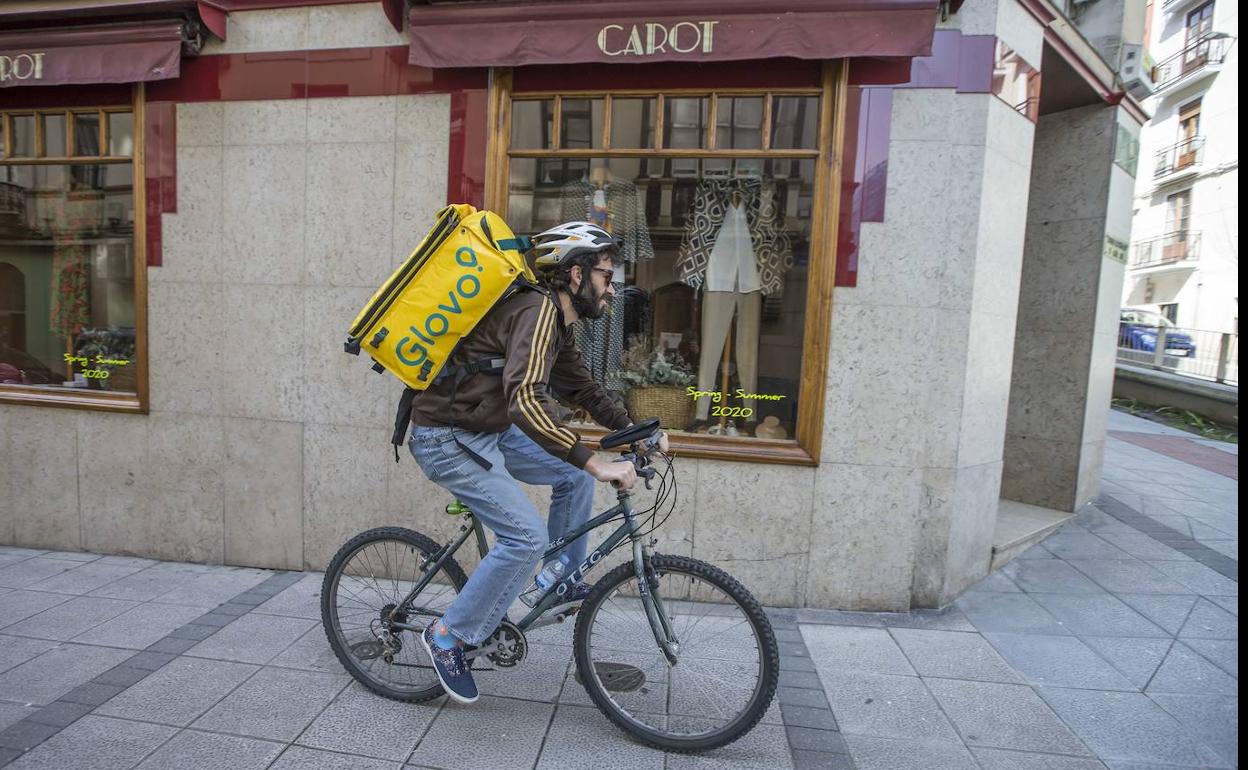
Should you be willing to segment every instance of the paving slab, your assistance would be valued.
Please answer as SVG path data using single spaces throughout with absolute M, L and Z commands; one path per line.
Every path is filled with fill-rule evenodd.
M 1071 732 L 1035 692 L 1032 688 L 1021 685 L 939 679 L 926 679 L 925 683 L 968 745 L 1091 756 L 1090 752 L 1081 740 Z
M 1148 694 L 1169 693 L 1211 695 L 1236 695 L 1238 691 L 1237 680 L 1180 641 L 1174 644 L 1146 689 Z
M 450 770 L 478 770 L 485 767 L 532 767 L 540 753 L 543 735 L 553 716 L 555 706 L 483 695 L 476 703 L 466 707 L 451 703 L 439 713 L 408 761 L 417 764 L 425 763 Z M 482 735 L 490 735 L 492 740 L 484 741 L 477 739 Z
M 1199 597 L 1191 594 L 1175 595 L 1116 593 L 1117 598 L 1127 604 L 1171 635 L 1178 635 Z
M 176 730 L 170 727 L 89 715 L 57 733 L 10 764 L 8 770 L 45 770 L 52 767 L 58 770 L 130 770 L 147 755 L 173 736 Z
M 104 715 L 185 727 L 214 706 L 259 670 L 259 666 L 230 662 L 181 657 L 171 662 L 98 708 L 97 712 Z
M 1128 679 L 1137 690 L 1143 690 L 1169 652 L 1173 644 L 1172 640 L 1155 638 L 1105 637 L 1084 636 L 1081 640 L 1094 650 Z
M 91 597 L 75 597 L 5 628 L 6 633 L 17 635 L 56 640 L 68 640 L 137 606 L 135 602 L 122 600 Z
M 315 626 L 316 622 L 305 619 L 252 614 L 243 616 L 229 625 L 216 631 L 187 651 L 187 655 L 193 656 L 258 664 L 268 663 Z
M 862 674 L 831 673 L 821 675 L 826 694 L 841 730 L 846 735 L 865 735 L 903 740 L 961 742 L 956 732 L 923 681 L 916 677 Z
M 0 634 L 0 674 L 40 655 L 55 646 L 56 642 L 49 640 L 31 639 Z
M 846 739 L 857 768 L 861 770 L 980 770 L 968 749 L 959 743 L 928 742 L 888 739 L 858 735 L 848 735 Z
M 1031 594 L 1032 598 L 1060 620 L 1066 630 L 1078 635 L 1149 637 L 1168 637 L 1168 633 L 1110 594 Z
M 1218 639 L 1231 640 L 1238 638 L 1238 618 L 1221 607 L 1201 597 L 1195 604 L 1179 634 L 1180 638 Z
M 399 770 L 400 764 L 361 756 L 316 750 L 298 746 L 289 746 L 273 764 L 269 766 L 269 770 Z M 409 765 L 406 767 L 416 769 L 418 765 Z
M 442 707 L 445 697 L 425 703 L 407 703 L 384 699 L 353 682 L 330 703 L 298 738 L 297 744 L 308 747 L 342 752 L 402 763 L 407 759 Z
M 1105 589 L 1072 567 L 1061 559 L 1047 559 L 1045 560 L 1015 560 L 1006 565 L 1001 571 L 1010 576 L 1021 589 L 1029 593 L 1082 593 L 1093 594 L 1104 593 Z
M 15 589 L 0 596 L 0 632 L 11 633 L 8 629 L 12 626 L 30 617 L 70 600 L 72 597 L 66 595 Z
M 49 703 L 122 662 L 133 653 L 125 650 L 74 644 L 61 644 L 11 669 L 0 675 L 0 691 L 6 699 L 43 705 Z
M 255 674 L 192 724 L 192 728 L 290 742 L 294 740 L 348 684 L 348 676 L 267 668 Z
M 73 637 L 73 642 L 134 649 L 144 649 L 180 627 L 206 612 L 206 608 L 177 605 L 164 605 L 144 603 L 130 609 Z M 89 601 L 105 601 L 93 598 Z
M 820 626 L 804 624 L 800 626 L 808 652 L 822 675 L 825 671 L 844 671 L 860 673 L 915 675 L 915 671 L 887 630 L 880 628 L 863 628 L 847 626 Z
M 740 739 L 724 747 L 699 754 L 667 754 L 666 761 L 668 770 L 773 770 L 791 770 L 792 764 L 790 744 L 783 727 L 775 725 L 759 725 Z M 689 729 L 704 725 L 700 720 L 689 720 L 685 727 Z
M 892 629 L 892 633 L 909 661 L 921 676 L 971 680 L 1019 683 L 1023 681 L 1018 674 L 981 635 L 973 633 L 908 629 Z
M 1051 688 L 1040 688 L 1039 693 L 1065 723 L 1071 727 L 1103 761 L 1132 761 L 1195 767 L 1224 767 L 1229 766 L 1212 749 L 1205 746 L 1183 725 L 1144 694 Z
M 1190 730 L 1194 736 L 1216 752 L 1225 762 L 1238 766 L 1238 698 L 1228 696 L 1161 694 L 1153 694 L 1151 699 Z
M 1071 633 L 1055 616 L 1043 607 L 1029 594 L 1009 594 L 968 592 L 957 600 L 956 604 L 980 632 L 1030 633 L 1058 635 L 1067 635 Z
M 137 766 L 136 770 L 264 770 L 285 748 L 285 744 L 249 738 L 188 730 L 182 730 Z
M 1020 672 L 1029 684 L 1109 690 L 1134 690 L 1139 689 L 1102 657 L 1078 638 L 1067 637 L 1009 634 L 984 634 L 987 639 L 1013 668 Z
M 1095 759 L 1065 756 L 1049 753 L 1038 753 L 977 747 L 971 749 L 982 770 L 1106 770 L 1105 764 Z

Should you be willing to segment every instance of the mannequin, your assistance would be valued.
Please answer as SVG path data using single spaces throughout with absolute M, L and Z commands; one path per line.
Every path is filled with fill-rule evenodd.
M 734 189 L 730 195 L 723 221 L 707 261 L 702 302 L 702 330 L 698 374 L 698 390 L 709 391 L 715 389 L 721 361 L 731 335 L 735 343 L 735 356 L 740 387 L 748 393 L 756 392 L 759 333 L 761 321 L 762 286 L 741 193 Z M 703 397 L 696 403 L 695 418 L 699 422 L 708 420 L 711 403 L 710 397 Z M 740 406 L 754 408 L 753 400 L 746 400 Z

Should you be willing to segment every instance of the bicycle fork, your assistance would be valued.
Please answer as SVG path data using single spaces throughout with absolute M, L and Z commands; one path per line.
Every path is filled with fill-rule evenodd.
M 652 542 L 646 545 L 638 538 L 633 540 L 633 562 L 638 581 L 641 602 L 658 645 L 670 667 L 674 667 L 677 663 L 679 651 L 679 641 L 671 627 L 659 591 L 659 581 L 651 565 L 651 559 L 653 555 Z

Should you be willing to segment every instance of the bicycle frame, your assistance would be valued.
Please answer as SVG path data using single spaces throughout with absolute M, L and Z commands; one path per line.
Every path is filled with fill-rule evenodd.
M 584 561 L 559 581 L 548 588 L 530 611 L 515 625 L 523 631 L 546 624 L 537 622 L 545 612 L 562 603 L 560 599 L 613 549 L 626 538 L 631 539 L 633 548 L 633 565 L 638 579 L 640 598 L 657 643 L 671 665 L 675 664 L 679 643 L 668 622 L 657 587 L 657 581 L 648 572 L 650 549 L 637 534 L 640 526 L 628 501 L 632 494 L 621 490 L 616 506 L 592 518 L 576 530 L 557 539 L 547 546 L 542 558 L 548 558 L 578 538 L 619 516 L 625 521 L 600 545 L 587 555 Z M 483 526 L 464 505 L 456 505 L 470 521 L 462 525 L 456 538 L 443 546 L 422 568 L 423 576 L 392 612 L 392 617 L 410 612 L 441 617 L 441 613 L 414 608 L 411 603 L 429 583 L 431 579 L 471 536 L 475 535 L 480 556 L 484 557 L 488 550 Z M 394 627 L 420 633 L 424 629 L 407 623 L 393 622 Z

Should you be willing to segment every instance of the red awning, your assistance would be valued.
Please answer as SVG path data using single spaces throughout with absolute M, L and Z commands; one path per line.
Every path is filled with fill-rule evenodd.
M 169 20 L 74 27 L 27 29 L 0 32 L 0 87 L 73 84 L 128 83 L 174 78 L 179 76 L 183 21 Z
M 830 59 L 865 56 L 928 56 L 937 19 L 937 0 L 799 0 L 773 5 L 755 0 L 691 0 L 679 3 L 662 0 L 583 2 L 486 2 L 478 1 L 413 5 L 410 14 L 410 64 L 428 67 L 464 67 L 586 63 L 640 63 L 662 61 L 698 62 L 773 58 Z

